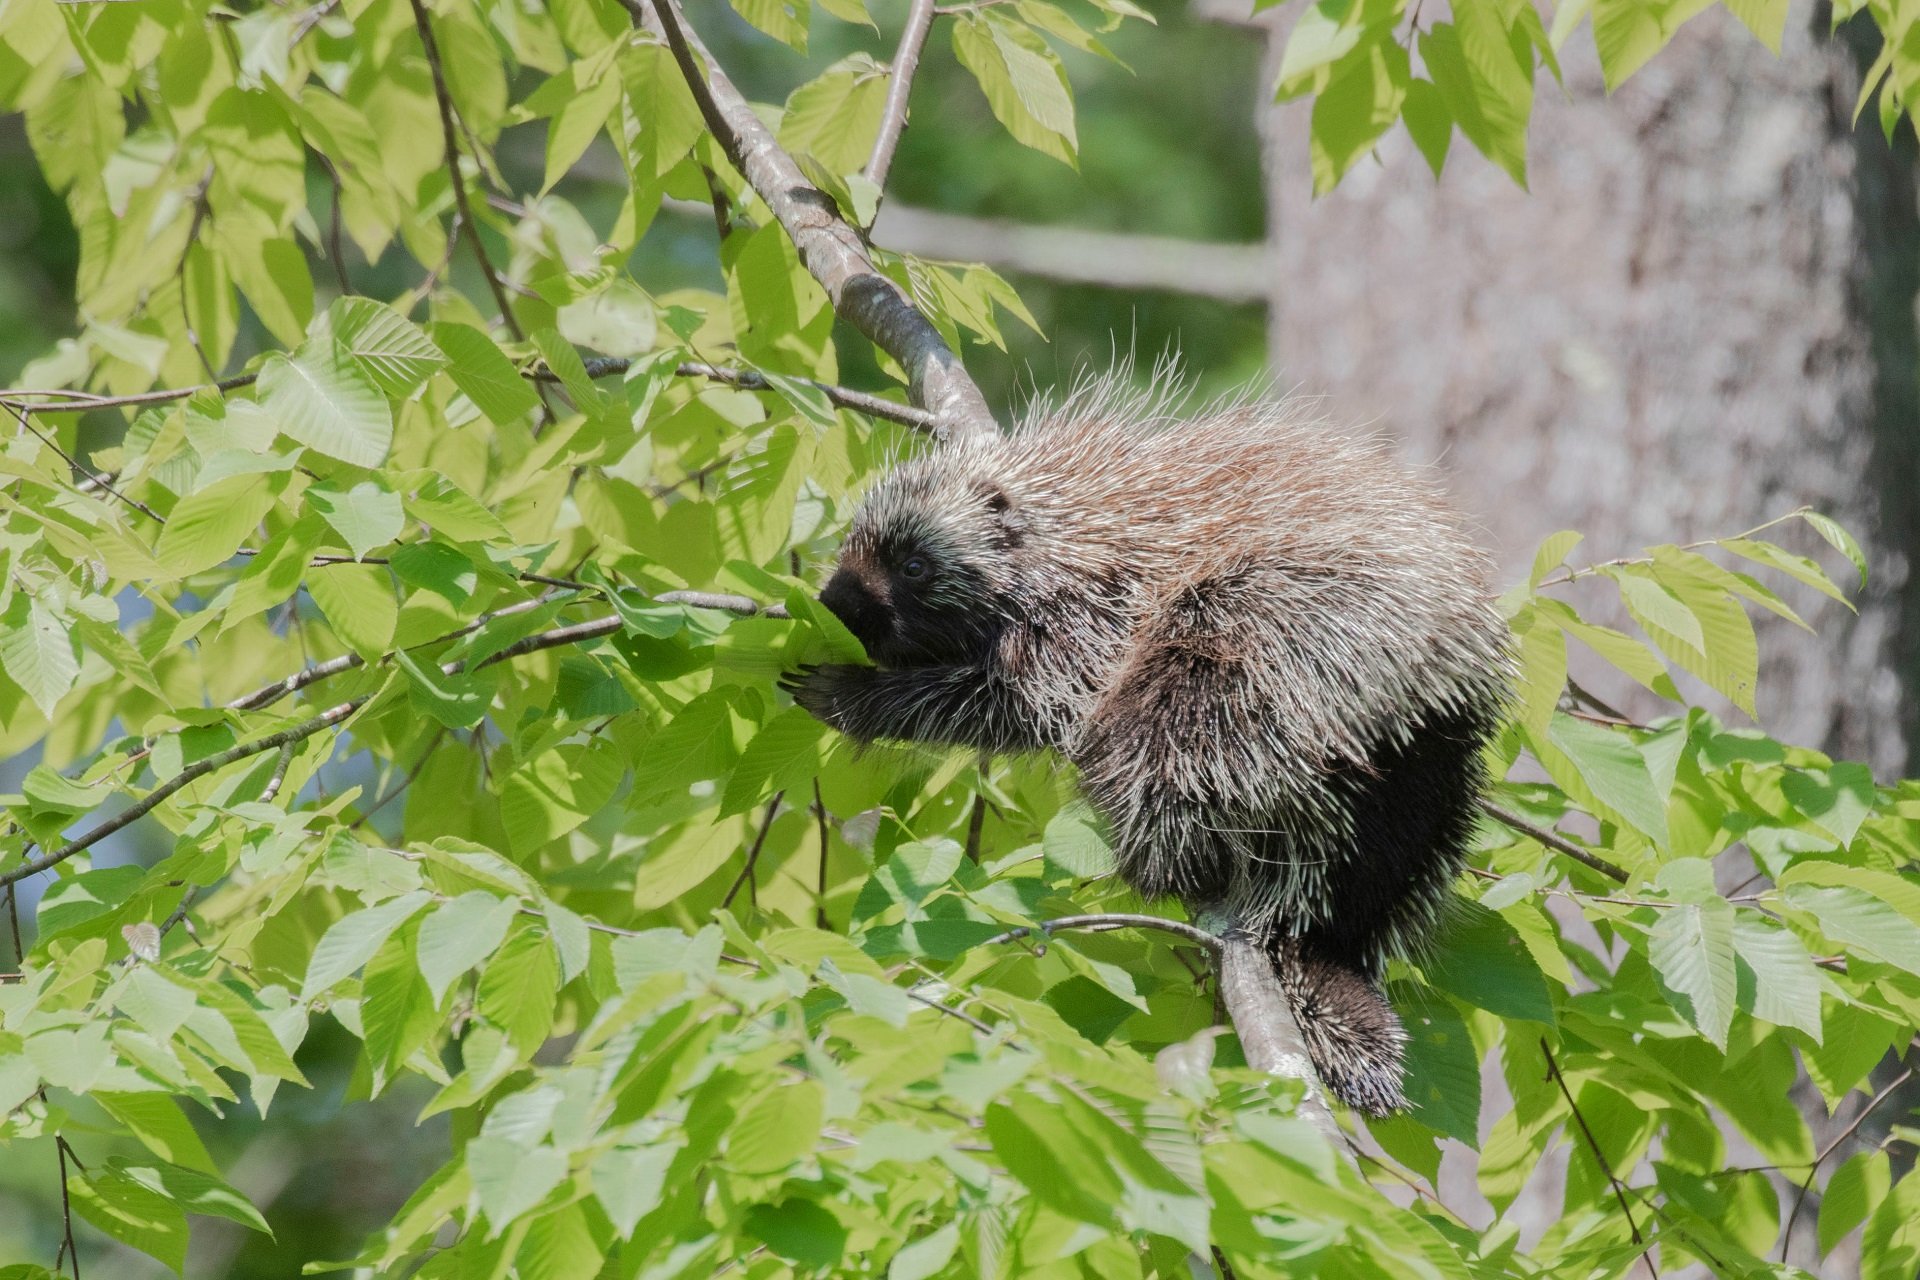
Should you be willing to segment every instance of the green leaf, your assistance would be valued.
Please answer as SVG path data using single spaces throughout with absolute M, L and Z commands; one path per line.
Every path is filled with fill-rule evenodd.
M 517 933 L 488 961 L 478 987 L 478 1004 L 483 1016 L 506 1032 L 523 1057 L 530 1057 L 541 1047 L 553 1027 L 554 995 L 558 986 L 557 964 L 551 946 L 530 927 Z
M 1837 550 L 1841 551 L 1855 567 L 1859 575 L 1859 586 L 1864 589 L 1868 578 L 1868 565 L 1865 555 L 1857 541 L 1842 527 L 1830 518 L 1819 513 L 1810 511 L 1802 511 L 1797 514 Z
M 397 926 L 427 905 L 431 896 L 426 890 L 414 890 L 375 906 L 348 914 L 330 926 L 315 948 L 303 983 L 301 999 L 310 1001 L 365 965 Z
M 1430 80 L 1414 78 L 1409 83 L 1401 111 L 1403 123 L 1436 178 L 1440 176 L 1450 147 L 1454 125 L 1443 94 Z
M 538 395 L 488 335 L 466 325 L 442 321 L 433 326 L 433 340 L 452 361 L 445 372 L 487 420 L 499 425 L 519 421 L 539 406 Z
M 545 1144 L 528 1149 L 504 1138 L 483 1134 L 472 1139 L 465 1148 L 465 1164 L 475 1200 L 488 1221 L 489 1237 L 497 1236 L 501 1230 L 541 1202 L 562 1182 L 568 1171 L 567 1156 Z
M 1734 906 L 1723 901 L 1682 903 L 1660 912 L 1649 937 L 1649 957 L 1665 988 L 1684 999 L 1682 1011 L 1702 1034 L 1724 1053 L 1738 989 L 1734 944 Z
M 370 660 L 385 654 L 392 641 L 399 611 L 391 578 L 384 566 L 361 564 L 335 564 L 315 568 L 306 579 L 308 591 L 337 636 L 359 655 Z
M 384 303 L 360 296 L 339 297 L 329 309 L 319 336 L 329 335 L 358 362 L 381 392 L 395 399 L 405 399 L 416 393 L 434 373 L 448 365 L 448 358 L 427 336 L 421 328 Z
M 1828 576 L 1818 563 L 1810 558 L 1793 554 L 1770 542 L 1736 538 L 1719 540 L 1715 545 L 1744 558 L 1779 571 L 1837 601 L 1847 603 L 1845 594 Z
M 1869 1218 L 1886 1197 L 1892 1182 L 1888 1156 L 1883 1150 L 1858 1152 L 1833 1172 L 1821 1194 L 1818 1215 L 1818 1245 L 1822 1255 L 1830 1253 L 1846 1235 Z
M 1330 82 L 1316 94 L 1310 125 L 1310 159 L 1316 196 L 1330 192 L 1353 164 L 1369 154 L 1380 137 L 1399 119 L 1411 77 L 1406 51 L 1389 39 L 1374 44 L 1339 66 Z
M 1548 536 L 1539 546 L 1530 571 L 1528 582 L 1530 587 L 1537 588 L 1556 569 L 1564 565 L 1565 560 L 1583 539 L 1583 535 L 1573 530 L 1562 530 Z
M 1478 1119 L 1480 1107 L 1480 1078 L 1477 1052 L 1460 1014 L 1438 993 L 1411 983 L 1394 983 L 1389 991 L 1406 1031 L 1406 1095 L 1416 1120 L 1473 1148 L 1478 1145 Z
M 1094 878 L 1111 874 L 1115 864 L 1113 853 L 1090 810 L 1080 807 L 1070 807 L 1057 814 L 1045 827 L 1042 843 L 1043 854 L 1049 866 L 1075 878 Z
M 719 812 L 722 817 L 746 811 L 771 794 L 801 787 L 820 767 L 819 747 L 823 731 L 817 720 L 796 706 L 779 714 L 756 734 L 739 756 L 727 785 Z
M 209 569 L 231 558 L 273 507 L 279 485 L 275 476 L 261 473 L 228 476 L 178 502 L 155 545 L 155 557 L 170 576 L 183 577 Z
M 855 55 L 836 64 L 819 77 L 795 89 L 787 98 L 779 129 L 779 141 L 791 154 L 811 156 L 835 175 L 855 175 L 868 160 L 890 83 L 886 71 L 865 55 Z
M 1668 6 L 1640 0 L 1592 0 L 1594 38 L 1608 92 L 1615 90 L 1657 53 L 1671 38 L 1679 23 L 1664 21 Z M 1699 6 L 1689 4 L 1685 8 L 1697 13 Z M 1560 25 L 1556 17 L 1556 31 Z
M 1077 164 L 1073 100 L 1064 68 L 1042 38 L 1023 25 L 988 10 L 956 17 L 951 38 L 957 59 L 974 76 L 997 119 L 1017 141 L 1072 166 Z
M 1550 1024 L 1554 1021 L 1552 998 L 1543 973 L 1517 932 L 1500 914 L 1480 904 L 1464 900 L 1451 905 L 1444 931 L 1435 941 L 1432 956 L 1422 966 L 1428 977 L 1438 986 L 1471 1005 L 1485 1009 L 1501 1017 Z
M 478 587 L 478 574 L 473 560 L 454 548 L 438 542 L 413 542 L 395 549 L 389 558 L 389 565 L 398 578 L 409 585 L 434 592 L 457 608 L 465 605 Z
M 1789 8 L 1788 0 L 1725 0 L 1726 7 L 1775 55 L 1779 55 Z
M 453 982 L 498 950 L 519 907 L 515 901 L 474 889 L 440 906 L 421 923 L 416 945 L 418 966 L 437 1008 Z
M 1668 840 L 1666 804 L 1642 751 L 1627 734 L 1556 713 L 1544 746 L 1537 737 L 1532 740 L 1543 765 L 1573 798 L 1596 806 L 1607 815 L 1616 816 L 1663 848 Z
M 306 499 L 341 537 L 356 558 L 364 558 L 368 553 L 397 539 L 405 524 L 400 497 L 378 484 L 368 480 L 344 493 L 318 486 L 307 489 Z
M 1839 763 L 1825 771 L 1791 770 L 1781 780 L 1782 794 L 1800 816 L 1833 836 L 1842 848 L 1851 845 L 1859 828 L 1875 806 L 1875 786 L 1870 769 L 1863 764 Z
M 1502 31 L 1497 34 L 1489 28 L 1497 21 L 1486 2 L 1458 9 L 1462 24 L 1436 23 L 1420 37 L 1421 54 L 1429 74 L 1449 115 L 1462 133 L 1474 146 L 1508 173 L 1523 188 L 1526 184 L 1526 128 L 1532 105 L 1530 69 L 1515 58 Z
M 1735 917 L 1733 940 L 1743 970 L 1741 987 L 1748 997 L 1741 1002 L 1757 1019 L 1801 1030 L 1817 1044 L 1822 1040 L 1821 997 L 1823 986 L 1820 974 L 1800 940 L 1788 931 L 1744 911 Z
M 613 744 L 601 738 L 589 744 L 563 744 L 524 763 L 505 779 L 501 788 L 501 815 L 511 849 L 517 854 L 529 853 L 575 828 L 610 799 L 625 769 Z
M 356 466 L 374 468 L 386 461 L 393 434 L 393 422 L 387 399 L 369 375 L 344 346 L 335 341 L 310 341 L 289 357 L 273 353 L 263 364 L 257 385 L 261 405 L 284 434 L 318 452 Z
M 1793 884 L 1784 888 L 1787 901 L 1812 914 L 1823 934 L 1844 947 L 1856 947 L 1869 956 L 1893 965 L 1913 974 L 1920 974 L 1920 924 L 1860 887 L 1845 886 L 1824 886 Z
M 926 1235 L 919 1237 L 900 1249 L 890 1261 L 885 1280 L 928 1280 L 946 1268 L 953 1258 L 959 1246 L 958 1224 L 948 1222 Z
M 0 667 L 50 720 L 58 703 L 72 687 L 80 671 L 78 647 L 64 621 L 36 599 L 32 599 L 23 592 L 16 592 L 0 625 Z
M 119 1093 L 96 1091 L 90 1096 L 155 1155 L 170 1163 L 211 1175 L 217 1175 L 217 1167 L 192 1125 L 173 1098 L 160 1093 Z
M 622 1239 L 630 1237 L 637 1221 L 660 1203 L 668 1172 L 681 1147 L 673 1145 L 658 1144 L 640 1148 L 612 1148 L 597 1156 L 592 1166 L 592 1190 Z
M 748 1210 L 744 1223 L 745 1231 L 780 1257 L 813 1269 L 829 1269 L 842 1258 L 847 1245 L 848 1229 L 828 1210 L 813 1200 L 792 1198 L 775 1205 L 757 1204 Z
M 117 1241 L 160 1260 L 177 1273 L 183 1273 L 189 1232 L 183 1210 L 165 1195 L 115 1169 L 108 1168 L 70 1175 L 65 1186 L 74 1210 L 88 1222 Z
M 727 1140 L 726 1157 L 729 1166 L 742 1173 L 763 1175 L 781 1172 L 812 1151 L 819 1138 L 826 1103 L 820 1087 L 812 1081 L 803 1080 L 774 1088 L 748 1104 L 734 1124 Z

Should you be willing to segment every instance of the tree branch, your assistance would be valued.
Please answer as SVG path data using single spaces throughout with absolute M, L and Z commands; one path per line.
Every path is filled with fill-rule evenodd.
M 1914 1077 L 1917 1068 L 1909 1066 L 1868 1102 L 1846 1127 L 1818 1152 L 1799 1187 L 1782 1233 L 1779 1258 L 1785 1264 L 1792 1231 L 1821 1164 L 1840 1146 L 1854 1135 L 1869 1116 L 1887 1099 Z
M 1340 1138 L 1340 1130 L 1326 1102 L 1324 1086 L 1314 1068 L 1293 1008 L 1285 993 L 1270 953 L 1240 919 L 1223 909 L 1203 911 L 1199 924 L 1215 941 L 1220 997 L 1237 1032 L 1247 1064 L 1262 1073 L 1305 1082 L 1307 1089 L 1295 1112 L 1333 1142 Z
M 1073 930 L 1101 932 L 1124 928 L 1145 928 L 1169 932 L 1218 956 L 1222 949 L 1222 940 L 1205 929 L 1191 924 L 1162 917 L 1140 913 L 1097 913 L 1061 917 L 1041 922 L 1034 926 L 1017 926 L 982 942 L 980 946 L 990 946 L 1039 934 L 1044 937 L 1060 931 Z
M 1578 1106 L 1559 1068 L 1548 1041 L 1542 1036 L 1539 1043 L 1546 1060 L 1549 1076 L 1558 1086 L 1595 1162 L 1609 1183 L 1621 1211 L 1629 1227 L 1631 1239 L 1636 1244 L 1644 1244 L 1643 1237 L 1627 1203 L 1625 1186 L 1615 1174 Z M 1657 1280 L 1659 1275 L 1648 1247 L 1641 1255 L 1650 1273 Z
M 64 846 L 0 876 L 0 887 L 5 887 L 57 865 L 133 823 L 192 782 L 240 760 L 268 751 L 288 747 L 346 720 L 374 695 L 357 696 L 294 726 L 202 759 L 159 785 L 129 807 Z M 616 615 L 529 635 L 478 663 L 476 670 L 526 654 L 600 638 L 618 631 L 623 621 Z M 299 686 L 299 675 L 274 684 L 240 702 L 248 702 L 270 691 L 277 695 Z M 335 674 L 361 664 L 334 660 L 306 670 L 329 668 L 324 674 Z M 441 664 L 441 670 L 450 676 L 466 670 L 465 659 Z M 742 597 L 735 599 L 761 613 L 773 614 Z M 701 593 L 667 593 L 655 599 L 670 602 L 674 596 Z M 304 683 L 324 677 L 318 674 Z
M 688 27 L 674 0 L 620 0 L 638 25 L 664 37 L 715 140 L 786 230 L 807 269 L 824 287 L 837 313 L 904 366 L 913 402 L 936 415 L 935 433 L 943 438 L 998 430 L 983 397 L 952 349 L 893 281 L 876 271 L 862 237 L 840 217 L 832 201 L 807 180 Z
M 431 73 L 442 127 L 445 160 L 460 222 L 506 326 L 516 339 L 524 339 L 524 334 L 514 316 L 504 286 L 487 253 L 481 237 L 479 224 L 473 213 L 460 167 L 461 152 L 452 102 L 438 48 L 424 0 L 410 0 L 416 26 Z
M 1552 831 L 1506 810 L 1484 798 L 1478 803 L 1481 809 L 1502 824 L 1535 840 L 1545 846 L 1570 857 L 1618 883 L 1626 883 L 1631 879 L 1625 870 L 1564 838 Z
M 17 414 L 26 411 L 55 412 L 81 412 L 120 407 L 135 407 L 181 400 L 206 390 L 230 391 L 255 384 L 259 375 L 248 373 L 211 383 L 112 397 L 65 389 L 21 389 L 0 391 L 0 405 Z M 888 400 L 871 393 L 805 379 L 795 379 L 815 388 L 834 404 L 873 417 L 895 421 L 931 434 L 936 433 L 937 416 L 926 410 Z M 675 376 L 705 378 L 752 391 L 772 392 L 778 389 L 756 370 L 740 370 L 691 360 L 675 366 Z M 624 373 L 631 365 L 629 358 L 599 357 L 584 362 L 590 377 L 599 378 Z M 522 372 L 522 376 L 538 382 L 558 381 L 558 377 L 542 365 Z M 101 478 L 95 475 L 91 481 L 98 487 Z
M 722 909 L 728 909 L 743 884 L 750 886 L 750 902 L 757 904 L 757 881 L 753 879 L 757 862 L 781 805 L 785 790 L 776 793 L 769 802 L 757 834 L 749 849 L 743 866 L 723 898 Z
M 299 742 L 345 720 L 367 702 L 369 695 L 363 695 L 338 705 L 302 723 L 197 761 L 158 786 L 127 808 L 66 845 L 0 876 L 0 885 L 9 885 L 48 869 L 89 848 L 110 835 L 132 824 L 190 783 L 242 759 Z
M 896 150 L 907 123 L 911 85 L 935 15 L 934 0 L 911 0 L 904 30 L 890 69 L 889 87 L 873 149 L 864 171 L 867 178 L 883 192 Z

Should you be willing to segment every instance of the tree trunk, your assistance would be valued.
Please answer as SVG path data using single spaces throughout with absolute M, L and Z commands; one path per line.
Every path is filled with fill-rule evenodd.
M 1848 122 L 1859 79 L 1854 48 L 1810 29 L 1792 29 L 1777 59 L 1721 11 L 1693 21 L 1667 49 L 1609 99 L 1585 32 L 1568 43 L 1565 93 L 1541 74 L 1525 192 L 1458 137 L 1439 183 L 1398 130 L 1329 196 L 1312 200 L 1304 103 L 1266 110 L 1263 130 L 1276 267 L 1270 342 L 1282 382 L 1324 395 L 1340 420 L 1377 421 L 1417 457 L 1441 462 L 1460 503 L 1485 526 L 1509 576 L 1523 572 L 1539 540 L 1559 528 L 1582 530 L 1595 559 L 1630 553 L 1647 544 L 1733 534 L 1806 503 L 1836 518 L 1867 546 L 1874 571 L 1857 616 L 1788 583 L 1786 594 L 1820 634 L 1763 619 L 1760 712 L 1770 732 L 1893 771 L 1904 765 L 1913 727 L 1912 674 L 1920 595 L 1900 603 L 1915 540 L 1917 401 L 1913 305 L 1919 254 L 1911 157 L 1888 151 L 1870 111 L 1857 132 Z M 1803 530 L 1788 533 L 1797 550 L 1825 550 Z

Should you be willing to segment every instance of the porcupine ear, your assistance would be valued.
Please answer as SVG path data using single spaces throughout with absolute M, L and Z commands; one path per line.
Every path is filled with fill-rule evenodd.
M 1011 544 L 1017 545 L 1026 532 L 1024 518 L 1016 508 L 1011 496 L 1004 487 L 992 480 L 978 480 L 974 486 L 982 504 Z

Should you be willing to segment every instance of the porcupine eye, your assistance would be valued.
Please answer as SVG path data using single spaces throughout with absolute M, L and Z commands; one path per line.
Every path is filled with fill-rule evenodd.
M 916 582 L 925 580 L 930 575 L 930 565 L 925 555 L 915 554 L 905 558 L 900 567 L 900 573 L 903 578 Z

